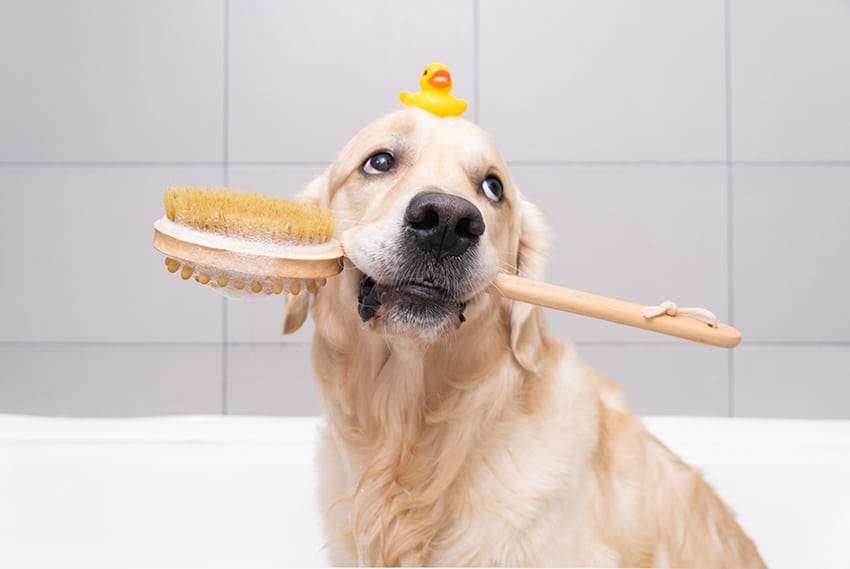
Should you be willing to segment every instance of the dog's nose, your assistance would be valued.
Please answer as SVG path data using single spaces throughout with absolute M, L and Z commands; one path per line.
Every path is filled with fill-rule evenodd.
M 476 243 L 485 230 L 485 224 L 480 211 L 473 203 L 461 197 L 439 192 L 430 191 L 417 194 L 410 202 L 405 213 L 405 223 L 419 247 L 430 252 L 438 259 L 448 256 L 459 256 Z

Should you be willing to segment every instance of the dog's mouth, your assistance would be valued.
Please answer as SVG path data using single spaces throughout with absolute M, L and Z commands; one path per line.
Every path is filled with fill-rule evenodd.
M 358 313 L 362 322 L 368 323 L 376 319 L 383 319 L 391 330 L 401 328 L 413 331 L 431 329 L 448 329 L 454 322 L 454 328 L 458 327 L 466 320 L 464 314 L 468 301 L 454 298 L 449 290 L 434 281 L 416 278 L 406 281 L 390 284 L 380 283 L 366 273 L 362 275 L 358 295 Z

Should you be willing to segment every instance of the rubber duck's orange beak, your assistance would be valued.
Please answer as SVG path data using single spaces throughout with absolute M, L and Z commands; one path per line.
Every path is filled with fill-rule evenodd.
M 442 89 L 451 88 L 451 76 L 448 70 L 436 70 L 426 81 L 432 86 L 436 88 Z

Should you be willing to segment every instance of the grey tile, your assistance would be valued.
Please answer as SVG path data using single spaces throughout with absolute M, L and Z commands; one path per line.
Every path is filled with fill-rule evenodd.
M 306 344 L 288 344 L 284 345 L 232 345 L 227 348 L 227 376 L 228 414 L 313 416 L 321 413 L 321 405 L 317 389 L 313 382 L 310 361 L 310 346 Z
M 227 169 L 228 186 L 235 189 L 291 199 L 295 199 L 302 188 L 324 171 L 325 166 L 321 164 L 309 165 L 229 165 Z
M 626 395 L 629 406 L 641 415 L 712 415 L 727 416 L 729 412 L 728 351 L 716 348 L 696 345 L 677 346 L 663 345 L 587 345 L 578 344 L 577 349 L 580 355 L 599 371 L 619 381 Z
M 221 1 L 191 0 L 153 0 L 145 2 L 83 0 L 71 3 L 38 0 L 31 2 L 3 2 L 0 6 L 0 74 L 3 78 L 3 102 L 0 109 L 0 161 L 221 161 L 223 151 L 223 5 Z
M 850 419 L 850 345 L 824 346 L 781 345 L 771 346 L 746 346 L 736 349 L 734 363 L 734 416 L 821 419 Z
M 725 158 L 724 2 L 704 0 L 684 3 L 673 0 L 586 2 L 560 2 L 553 0 L 534 0 L 520 4 L 507 0 L 480 2 L 480 123 L 492 132 L 510 160 L 717 160 Z
M 255 0 L 230 3 L 229 111 L 230 157 L 236 161 L 330 161 L 350 137 L 368 122 L 390 110 L 401 108 L 398 92 L 418 89 L 418 77 L 425 65 L 436 60 L 447 65 L 455 78 L 454 94 L 471 100 L 474 90 L 473 0 L 439 0 L 434 2 L 406 4 L 402 10 L 390 0 L 312 2 L 307 0 L 280 2 Z
M 820 0 L 812 2 L 777 2 L 770 0 L 737 0 L 731 3 L 731 73 L 733 157 L 740 160 L 850 160 L 850 114 L 846 103 L 850 98 L 850 57 L 850 7 L 845 0 Z
M 0 413 L 76 416 L 130 416 L 195 413 L 220 413 L 222 408 L 221 393 L 221 348 L 216 346 L 162 345 L 134 346 L 99 345 L 38 345 L 34 346 L 0 346 Z
M 242 299 L 227 299 L 226 333 L 228 342 L 271 343 L 305 343 L 311 340 L 314 327 L 309 317 L 298 331 L 291 335 L 284 336 L 282 330 L 287 310 L 286 306 L 287 300 L 286 295 Z
M 153 221 L 163 215 L 161 191 L 170 185 L 221 184 L 220 168 L 177 168 L 1 167 L 0 172 L 0 192 L 5 206 L 0 214 L 0 266 L 4 266 L 4 278 L 0 279 L 0 341 L 133 341 L 220 341 L 222 332 L 222 299 L 214 291 L 166 272 L 163 257 L 151 247 Z
M 282 326 L 286 311 L 286 298 L 275 296 L 266 296 L 244 300 L 227 300 L 227 337 L 229 342 L 291 342 L 302 343 L 309 342 L 312 336 L 313 328 L 312 321 L 308 318 L 303 327 L 291 336 L 282 336 Z M 232 187 L 248 191 L 287 198 L 295 198 L 299 190 L 323 170 L 321 166 L 230 166 L 228 170 L 228 184 Z
M 850 209 L 850 167 L 780 167 L 741 167 L 734 170 L 733 218 L 734 226 L 734 301 L 735 321 L 745 334 L 745 339 L 795 341 L 850 341 L 850 304 L 847 292 L 850 288 L 850 227 L 846 218 Z
M 721 321 L 728 322 L 727 241 L 725 171 L 724 167 L 644 166 L 514 166 L 512 170 L 517 184 L 529 200 L 543 208 L 553 229 L 551 252 L 546 275 L 547 282 L 600 295 L 651 305 L 670 299 L 682 306 L 700 306 L 713 311 Z M 670 341 L 669 337 L 589 318 L 549 311 L 549 320 L 559 336 L 586 341 Z

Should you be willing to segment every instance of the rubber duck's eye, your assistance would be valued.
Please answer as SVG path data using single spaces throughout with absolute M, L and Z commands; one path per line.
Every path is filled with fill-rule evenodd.
M 501 202 L 503 198 L 504 194 L 503 184 L 499 178 L 493 175 L 490 175 L 483 180 L 480 187 L 485 196 L 490 200 L 494 202 Z
M 370 175 L 378 175 L 389 171 L 395 166 L 395 160 L 392 154 L 386 151 L 379 151 L 369 157 L 364 163 L 361 168 L 364 173 Z
M 423 72 L 423 76 L 424 76 L 428 74 L 428 72 L 427 67 Z

